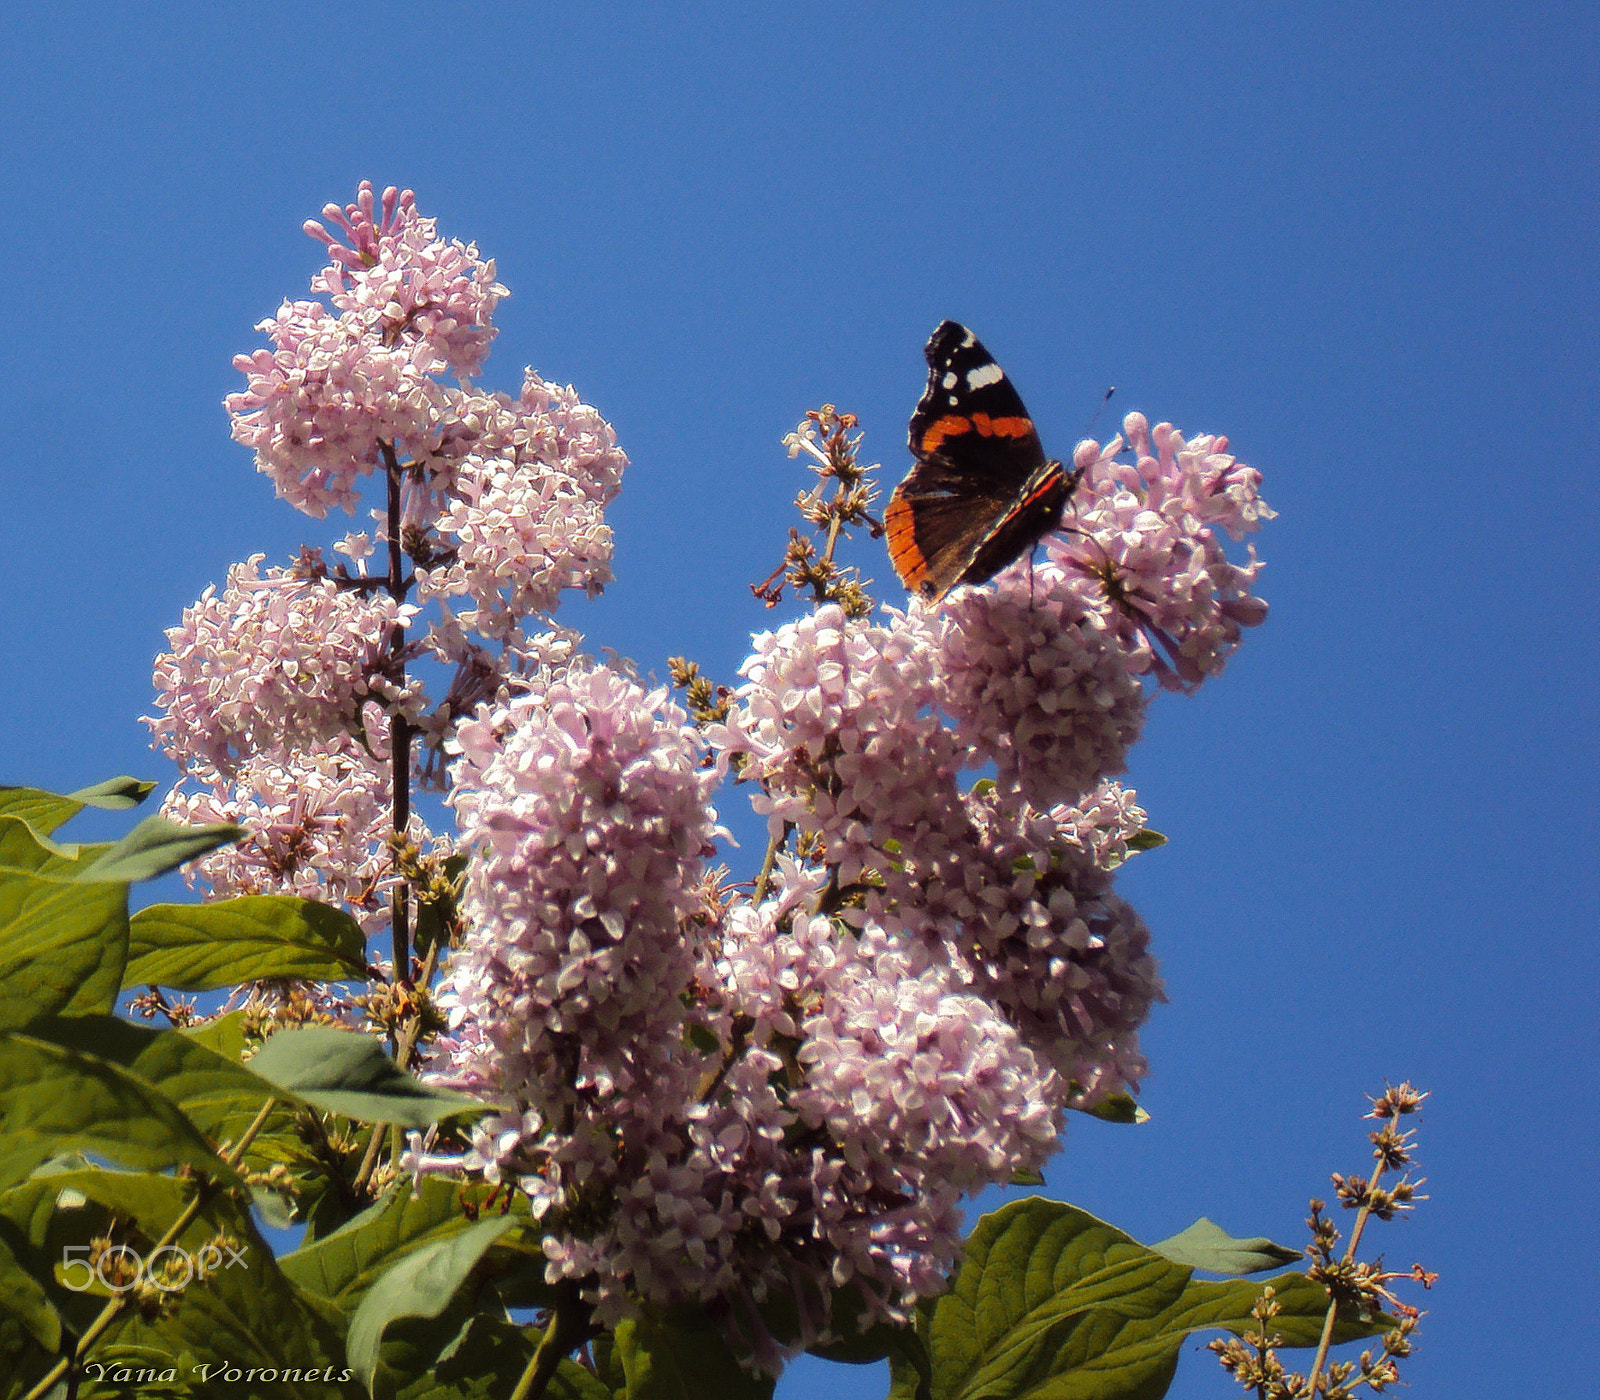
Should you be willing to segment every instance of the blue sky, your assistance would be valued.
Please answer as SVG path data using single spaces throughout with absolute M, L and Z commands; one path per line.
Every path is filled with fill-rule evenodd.
M 1583 1394 L 1596 1370 L 1596 623 L 1596 17 L 1579 5 L 1379 4 L 382 5 L 158 6 L 60 5 L 0 19 L 0 168 L 12 332 L 0 344 L 0 464 L 8 510 L 0 779 L 68 790 L 119 772 L 172 777 L 146 745 L 150 661 L 185 604 L 253 550 L 277 561 L 326 532 L 279 503 L 229 436 L 220 403 L 253 330 L 320 265 L 299 224 L 364 179 L 410 186 L 447 234 L 478 242 L 512 290 L 484 381 L 514 389 L 525 364 L 578 387 L 614 424 L 634 463 L 615 508 L 618 584 L 562 618 L 656 671 L 675 652 L 731 678 L 753 630 L 773 623 L 745 588 L 778 562 L 800 476 L 777 442 L 805 409 L 827 399 L 859 414 L 888 481 L 898 478 L 927 335 L 947 315 L 970 323 L 1007 367 L 1056 453 L 1069 451 L 1109 383 L 1121 408 L 1230 436 L 1280 515 L 1259 537 L 1271 614 L 1218 684 L 1158 702 L 1129 778 L 1171 845 L 1133 863 L 1123 883 L 1154 929 L 1172 1001 L 1151 1019 L 1145 1127 L 1075 1126 L 1049 1189 L 1151 1241 L 1206 1213 L 1234 1232 L 1300 1243 L 1306 1198 L 1365 1162 L 1360 1095 L 1405 1076 L 1432 1090 L 1421 1141 L 1431 1200 L 1380 1240 L 1392 1264 L 1438 1268 L 1412 1395 Z M 873 1373 L 793 1375 L 781 1394 L 881 1395 Z M 1186 1358 L 1173 1397 L 1228 1393 L 1204 1352 Z M 862 541 L 857 557 L 886 600 L 900 598 L 880 545 Z

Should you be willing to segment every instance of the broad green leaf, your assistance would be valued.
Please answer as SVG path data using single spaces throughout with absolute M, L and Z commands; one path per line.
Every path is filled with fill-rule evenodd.
M 324 1400 L 340 1390 L 323 1382 L 290 1382 L 283 1368 L 327 1368 L 336 1376 L 344 1363 L 337 1333 L 320 1315 L 319 1307 L 282 1278 L 268 1244 L 255 1229 L 242 1202 L 230 1191 L 211 1190 L 200 1198 L 200 1212 L 167 1252 L 157 1256 L 152 1246 L 195 1198 L 199 1182 L 169 1175 L 119 1172 L 93 1167 L 44 1172 L 0 1196 L 0 1215 L 14 1223 L 36 1269 L 42 1264 L 65 1320 L 79 1333 L 106 1302 L 94 1292 L 68 1292 L 53 1281 L 57 1272 L 77 1286 L 83 1282 L 83 1265 L 63 1262 L 83 1258 L 88 1243 L 115 1219 L 117 1236 L 145 1262 L 176 1265 L 179 1284 L 194 1269 L 186 1287 L 172 1295 L 178 1305 L 171 1316 L 145 1317 L 132 1307 L 120 1316 L 89 1356 L 94 1361 L 140 1356 L 177 1357 L 197 1397 L 239 1394 Z M 223 1384 L 215 1373 L 223 1365 L 278 1369 L 278 1378 L 257 1376 L 255 1384 Z M 192 1369 L 197 1362 L 213 1366 L 209 1384 Z M 206 1277 L 199 1277 L 201 1263 L 210 1267 Z
M 217 1017 L 198 1026 L 183 1028 L 180 1033 L 189 1039 L 234 1062 L 242 1062 L 246 1043 L 244 1028 L 245 1012 L 241 1009 Z
M 12 1032 L 0 1032 L 0 1186 L 21 1181 L 36 1165 L 73 1150 L 139 1169 L 156 1169 L 188 1163 L 213 1176 L 237 1180 L 179 1108 L 148 1081 L 99 1058 Z
M 862 1332 L 849 1327 L 831 1342 L 817 1344 L 808 1348 L 809 1353 L 828 1360 L 856 1365 L 869 1364 L 892 1357 L 920 1374 L 928 1374 L 930 1364 L 923 1341 L 913 1326 L 899 1326 L 887 1323 L 879 1323 Z M 836 1332 L 840 1321 L 837 1305 L 834 1312 Z
M 434 1318 L 441 1314 L 492 1243 L 520 1223 L 511 1216 L 481 1220 L 458 1234 L 430 1243 L 405 1255 L 368 1288 L 351 1321 L 346 1343 L 348 1358 L 359 1379 L 370 1387 L 379 1361 L 378 1348 L 385 1328 L 402 1317 Z
M 948 1292 L 922 1309 L 923 1333 L 931 1364 L 931 1391 L 936 1400 L 1015 1400 L 1056 1394 L 1046 1387 L 1063 1369 L 1063 1357 L 1090 1314 L 1119 1320 L 1156 1315 L 1178 1299 L 1190 1272 L 1147 1250 L 1120 1231 L 1069 1205 L 1031 1197 L 983 1217 L 968 1239 L 964 1258 Z M 895 1397 L 916 1395 L 919 1377 L 903 1359 L 892 1358 Z
M 64 796 L 37 789 L 0 785 L 0 816 L 14 816 L 28 826 L 41 839 L 46 838 L 88 805 L 107 810 L 127 810 L 144 801 L 155 788 L 155 783 L 121 776 Z
M 75 843 L 56 843 L 50 834 L 81 810 L 81 805 L 67 798 L 28 788 L 0 787 L 0 817 L 17 827 L 46 852 L 69 860 L 73 858 L 78 848 Z M 0 840 L 0 867 L 17 865 L 14 840 Z M 22 868 L 35 868 L 30 863 Z
M 949 1293 L 919 1308 L 919 1326 L 931 1358 L 930 1400 L 1159 1400 L 1170 1384 L 1184 1339 L 1193 1331 L 1218 1328 L 1239 1332 L 1254 1324 L 1249 1312 L 1265 1284 L 1193 1280 L 1188 1266 L 1175 1263 L 1067 1204 L 1035 1199 L 1011 1204 L 979 1221 Z M 1272 1324 L 1290 1346 L 1314 1345 L 1327 1307 L 1326 1294 L 1301 1273 L 1272 1279 L 1282 1311 Z M 908 1400 L 918 1394 L 918 1376 L 902 1356 L 891 1355 L 893 1400 Z M 1381 1331 L 1387 1320 L 1343 1324 L 1335 1335 L 1341 1341 Z
M 466 1312 L 464 1325 L 459 1325 L 441 1349 L 434 1345 L 431 1337 L 414 1346 L 398 1344 L 392 1337 L 383 1344 L 383 1370 L 402 1378 L 392 1392 L 392 1400 L 505 1400 L 513 1391 L 533 1355 L 540 1333 L 480 1312 Z M 562 1359 L 543 1394 L 547 1400 L 612 1400 L 611 1392 L 590 1371 L 570 1358 Z M 455 1321 L 449 1313 L 441 1321 Z M 406 1354 L 413 1351 L 420 1361 Z
M 8 1314 L 18 1320 L 31 1338 L 47 1353 L 58 1349 L 61 1337 L 61 1319 L 48 1297 L 44 1286 L 13 1249 L 9 1236 L 18 1233 L 12 1222 L 0 1222 L 0 1313 Z
M 126 775 L 122 775 L 76 791 L 68 796 L 68 800 L 87 806 L 108 810 L 128 810 L 144 802 L 158 785 L 154 781 L 136 779 Z
M 741 1365 L 719 1330 L 702 1321 L 664 1321 L 650 1316 L 624 1320 L 616 1327 L 608 1361 L 610 1370 L 620 1370 L 625 1382 L 618 1400 L 698 1400 L 702 1397 L 715 1397 L 719 1400 L 770 1400 L 776 1383 L 772 1377 L 752 1374 Z
M 0 815 L 0 878 L 15 875 L 33 875 L 63 881 L 71 881 L 109 849 L 111 844 L 58 843 L 38 834 L 22 818 L 12 815 Z
M 124 985 L 153 984 L 188 991 L 208 991 L 246 981 L 278 977 L 330 981 L 366 977 L 365 938 L 358 924 L 345 912 L 311 900 L 285 895 L 243 896 L 201 905 L 156 904 L 137 912 L 130 922 L 130 947 Z
M 466 1232 L 475 1223 L 464 1214 L 457 1184 L 437 1178 L 423 1178 L 414 1198 L 407 1182 L 330 1235 L 279 1258 L 284 1273 L 301 1288 L 325 1298 L 345 1312 L 353 1312 L 372 1285 L 407 1254 Z
M 1263 1237 L 1237 1239 L 1230 1236 L 1206 1217 L 1201 1217 L 1181 1233 L 1148 1247 L 1177 1263 L 1214 1273 L 1229 1275 L 1245 1275 L 1296 1262 L 1303 1257 L 1301 1252 L 1277 1244 Z
M 1107 1096 L 1090 1106 L 1081 1108 L 1070 1105 L 1074 1110 L 1110 1123 L 1138 1125 L 1150 1121 L 1150 1114 L 1127 1093 L 1116 1093 Z
M 281 1091 L 242 1065 L 219 1055 L 183 1032 L 137 1025 L 112 1015 L 46 1019 L 29 1026 L 29 1035 L 73 1051 L 86 1052 L 139 1076 L 179 1107 L 191 1123 L 213 1141 L 237 1140 L 265 1103 Z M 278 1113 L 278 1122 L 269 1119 L 267 1129 L 287 1127 L 294 1110 L 286 1104 Z
M 1191 1280 L 1177 1300 L 1161 1313 L 1149 1318 L 1122 1318 L 1110 1313 L 1090 1313 L 1060 1356 L 1058 1370 L 1042 1388 L 1030 1393 L 1030 1400 L 1156 1400 L 1165 1395 L 1175 1373 L 1185 1339 L 1193 1332 L 1218 1329 L 1240 1333 L 1256 1325 L 1249 1312 L 1265 1285 L 1275 1287 L 1282 1311 L 1272 1322 L 1287 1347 L 1311 1347 L 1317 1343 L 1327 1306 L 1327 1294 L 1302 1274 L 1287 1274 L 1264 1282 Z M 1341 1342 L 1375 1334 L 1394 1324 L 1391 1318 L 1366 1323 L 1352 1322 L 1337 1326 L 1334 1340 Z
M 70 880 L 76 863 L 40 846 L 18 817 L 0 817 L 0 1029 L 17 1029 L 40 1017 L 62 1013 L 111 1011 L 122 982 L 128 947 L 127 891 L 125 884 L 79 885 Z
M 1168 843 L 1168 838 L 1161 833 L 1149 828 L 1145 828 L 1128 838 L 1127 845 L 1130 851 L 1143 851 L 1158 848 Z
M 87 1051 L 141 1076 L 170 1098 L 206 1137 L 219 1145 L 237 1142 L 267 1101 L 277 1099 L 250 1146 L 245 1165 L 259 1171 L 281 1163 L 288 1168 L 303 1196 L 313 1201 L 327 1182 L 326 1165 L 302 1136 L 305 1115 L 312 1113 L 278 1086 L 267 1083 L 238 1061 L 243 1042 L 240 1013 L 231 1013 L 196 1031 L 160 1030 L 111 1017 L 81 1017 L 42 1021 L 29 1027 L 29 1034 L 75 1050 Z M 282 1217 L 283 1204 L 263 1199 L 262 1206 L 270 1221 Z M 213 1044 L 233 1052 L 219 1054 Z
M 196 826 L 179 826 L 160 816 L 149 816 L 107 850 L 77 877 L 80 881 L 92 883 L 125 883 L 153 878 L 209 851 L 236 840 L 246 833 L 243 828 L 225 822 Z
M 457 1112 L 482 1108 L 481 1104 L 464 1096 L 429 1087 L 399 1068 L 375 1039 L 367 1035 L 314 1026 L 282 1030 L 273 1035 L 249 1063 L 258 1075 L 315 1105 L 362 1121 L 392 1123 L 421 1129 Z
M 0 786 L 0 817 L 13 817 L 29 829 L 36 841 L 52 853 L 73 859 L 80 849 L 75 843 L 57 844 L 49 839 L 51 834 L 88 805 L 110 810 L 126 810 L 143 801 L 155 787 L 154 783 L 122 776 L 65 796 L 26 787 Z
M 0 1228 L 17 1259 L 42 1286 L 60 1316 L 66 1335 L 81 1334 L 103 1307 L 105 1299 L 64 1289 L 56 1282 L 56 1270 L 66 1259 L 83 1256 L 83 1246 L 112 1228 L 113 1218 L 108 1209 L 88 1199 L 82 1192 L 58 1185 L 49 1163 L 31 1179 L 0 1194 Z M 87 1162 L 73 1154 L 71 1170 L 86 1170 Z M 24 1351 L 37 1348 L 23 1333 Z M 0 1310 L 0 1330 L 4 1330 L 4 1313 Z M 4 1376 L 5 1364 L 0 1362 L 0 1376 Z M 0 1395 L 6 1395 L 4 1384 L 0 1384 Z M 80 1247 L 72 1253 L 66 1252 L 70 1246 Z

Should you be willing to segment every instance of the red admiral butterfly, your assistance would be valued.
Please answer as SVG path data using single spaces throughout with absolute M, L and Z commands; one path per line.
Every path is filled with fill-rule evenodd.
M 924 350 L 930 369 L 927 387 L 909 422 L 909 447 L 917 462 L 892 494 L 884 521 L 891 561 L 905 588 L 934 603 L 959 584 L 982 584 L 1030 550 L 1040 537 L 1057 527 L 1079 477 L 1045 455 L 1035 427 L 1011 382 L 969 329 L 948 319 L 936 329 Z

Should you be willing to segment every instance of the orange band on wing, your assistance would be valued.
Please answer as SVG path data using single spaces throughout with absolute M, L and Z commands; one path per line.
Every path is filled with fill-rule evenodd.
M 1031 419 L 1016 416 L 993 418 L 982 412 L 970 416 L 946 415 L 933 422 L 925 431 L 921 440 L 921 451 L 925 454 L 933 454 L 945 439 L 962 435 L 975 430 L 983 437 L 996 436 L 1018 438 L 1026 437 L 1035 431 Z
M 947 415 L 933 422 L 925 431 L 921 441 L 921 449 L 924 454 L 932 454 L 946 438 L 964 435 L 973 429 L 973 420 L 963 416 Z
M 1029 418 L 1023 417 L 1010 417 L 990 418 L 988 414 L 974 413 L 971 419 L 982 436 L 1024 437 L 1034 432 L 1034 426 Z
M 897 494 L 891 500 L 885 515 L 885 528 L 891 561 L 904 586 L 910 591 L 918 591 L 928 572 L 928 562 L 916 542 L 914 510 L 907 499 Z

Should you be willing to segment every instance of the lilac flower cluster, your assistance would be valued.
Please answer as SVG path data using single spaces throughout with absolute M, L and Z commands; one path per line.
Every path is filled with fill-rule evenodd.
M 187 868 L 191 879 L 206 882 L 215 898 L 257 894 L 292 894 L 345 907 L 370 934 L 387 925 L 394 875 L 384 845 L 391 824 L 389 767 L 348 736 L 311 743 L 296 752 L 293 764 L 260 753 L 245 761 L 227 783 L 218 776 L 197 790 L 176 789 L 166 802 L 164 813 L 177 822 L 200 824 L 227 821 L 246 827 L 247 836 L 235 846 L 209 853 Z M 420 841 L 424 835 L 420 822 L 413 823 L 412 836 Z
M 166 635 L 172 649 L 157 658 L 154 676 L 161 716 L 148 720 L 156 745 L 187 772 L 227 777 L 249 758 L 282 750 L 285 744 L 315 745 L 357 728 L 362 705 L 374 699 L 376 683 L 390 664 L 387 654 L 394 628 L 406 626 L 416 611 L 384 595 L 342 590 L 331 580 L 291 569 L 262 568 L 259 554 L 231 567 L 221 595 L 210 587 Z
M 476 1093 L 491 1107 L 466 1134 L 413 1140 L 410 1171 L 476 1175 L 525 1193 L 542 1233 L 548 1279 L 574 1283 L 606 1324 L 647 1303 L 706 1307 L 761 1366 L 844 1328 L 909 1317 L 917 1300 L 940 1290 L 959 1251 L 964 1197 L 1041 1165 L 1056 1147 L 1066 1112 L 1136 1085 L 1145 1068 L 1137 1033 L 1162 991 L 1145 924 L 1113 890 L 1113 871 L 1140 843 L 1146 815 L 1116 780 L 1159 689 L 1191 691 L 1216 674 L 1266 608 L 1253 593 L 1260 565 L 1231 563 L 1217 534 L 1239 539 L 1272 515 L 1226 441 L 1127 416 L 1122 437 L 1077 447 L 1078 489 L 1042 564 L 1017 563 L 986 586 L 860 619 L 833 601 L 757 637 L 725 710 L 698 725 L 622 663 L 599 666 L 549 616 L 567 592 L 597 593 L 612 577 L 608 506 L 627 462 L 609 425 L 575 393 L 529 371 L 516 398 L 475 388 L 504 288 L 474 247 L 442 239 L 409 194 L 369 186 L 307 228 L 330 252 L 311 292 L 260 325 L 271 345 L 237 361 L 247 387 L 227 400 L 234 428 L 283 498 L 318 519 L 384 483 L 378 538 L 352 533 L 335 547 L 349 563 L 268 569 L 256 555 L 186 612 L 158 663 L 155 741 L 187 774 L 167 810 L 188 820 L 238 819 L 251 838 L 198 866 L 216 894 L 286 891 L 339 902 L 376 930 L 398 878 L 388 848 L 399 734 L 418 743 L 422 775 L 448 785 L 458 849 L 470 856 L 459 906 L 464 930 L 436 992 L 449 1029 L 427 1049 L 429 1076 Z M 707 863 L 721 835 L 713 791 L 730 772 L 749 787 L 772 844 L 754 891 L 733 888 Z M 827 467 L 812 426 L 785 441 Z M 445 673 L 434 699 L 410 665 Z
M 1261 566 L 1251 550 L 1247 566 L 1230 563 L 1215 536 L 1216 525 L 1237 541 L 1275 515 L 1259 496 L 1260 473 L 1229 455 L 1227 438 L 1202 435 L 1189 441 L 1169 423 L 1150 427 L 1144 415 L 1132 412 L 1124 420 L 1124 434 L 1102 446 L 1089 440 L 1077 446 L 1073 463 L 1086 474 L 1077 494 L 1074 527 L 1050 542 L 1050 555 L 1064 566 L 1072 586 L 1100 609 L 1104 622 L 1136 672 L 1153 674 L 1165 689 L 1192 690 L 1219 673 L 1240 639 L 1241 629 L 1264 622 L 1267 605 L 1251 592 Z M 1118 460 L 1126 444 L 1134 450 L 1133 463 Z
M 594 947 L 563 906 L 530 917 L 522 901 L 551 882 L 576 889 L 577 832 L 527 799 L 527 782 L 588 785 L 595 718 L 573 722 L 570 678 L 469 725 L 471 734 L 538 735 L 514 782 L 493 782 L 465 739 L 456 793 L 499 880 L 493 900 L 481 896 L 449 984 L 456 1039 L 440 1047 L 434 1070 L 502 1105 L 465 1157 L 415 1147 L 414 1170 L 476 1169 L 517 1180 L 541 1212 L 550 1277 L 579 1280 L 604 1319 L 638 1303 L 695 1300 L 721 1314 L 753 1359 L 768 1367 L 836 1327 L 907 1316 L 916 1299 L 940 1288 L 959 1249 L 963 1197 L 1039 1165 L 1056 1146 L 1064 1112 L 1136 1085 L 1146 1068 L 1137 1033 L 1162 991 L 1145 924 L 1112 886 L 1146 815 L 1115 779 L 1143 725 L 1147 676 L 1188 689 L 1215 672 L 1264 608 L 1249 594 L 1258 566 L 1231 566 L 1211 535 L 1215 524 L 1239 533 L 1270 514 L 1220 438 L 1195 440 L 1128 418 L 1136 462 L 1119 461 L 1122 441 L 1079 448 L 1084 475 L 1072 531 L 1038 569 L 1012 568 L 990 588 L 958 591 L 940 611 L 884 609 L 880 621 L 853 620 L 832 603 L 756 637 L 726 719 L 703 730 L 718 763 L 748 782 L 778 854 L 765 896 L 690 900 L 704 877 L 662 833 L 654 859 L 676 863 L 661 892 L 679 898 L 675 965 L 651 942 L 636 955 L 658 989 L 663 1022 L 640 1034 L 633 1066 L 596 1077 L 524 1049 L 569 1020 L 554 994 L 529 999 L 528 976 L 581 987 Z M 680 715 L 663 711 L 656 723 L 686 790 L 692 768 Z M 581 848 L 593 861 L 612 848 L 643 864 L 629 837 L 589 820 Z M 642 1057 L 665 1045 L 648 1103 L 634 1095 Z M 610 1097 L 575 1103 L 570 1086 L 594 1082 Z M 687 813 L 679 819 L 699 839 L 715 818 Z M 988 764 L 996 776 L 965 787 L 960 774 Z M 793 1311 L 781 1327 L 766 1303 L 781 1296 Z M 830 1311 L 846 1284 L 858 1316 Z M 546 731 L 560 712 L 569 738 L 555 745 Z M 574 1169 L 580 1139 L 598 1153 Z M 639 985 L 615 968 L 617 995 Z
M 367 575 L 373 539 L 354 533 L 335 546 L 355 566 L 263 568 L 261 555 L 234 567 L 221 594 L 209 589 L 168 635 L 169 649 L 156 660 L 157 714 L 149 720 L 156 742 L 198 786 L 168 799 L 169 814 L 228 813 L 276 834 L 214 855 L 191 871 L 217 892 L 322 890 L 371 926 L 381 923 L 379 896 L 391 886 L 381 820 L 356 819 L 345 790 L 358 770 L 373 776 L 372 804 L 392 800 L 373 756 L 385 753 L 389 723 L 402 718 L 425 745 L 424 776 L 443 781 L 442 747 L 457 722 L 485 701 L 510 697 L 568 663 L 576 649 L 547 619 L 568 590 L 594 595 L 609 581 L 612 540 L 603 516 L 628 462 L 608 424 L 571 389 L 547 383 L 529 369 L 519 397 L 479 391 L 467 379 L 481 369 L 495 333 L 492 314 L 506 290 L 474 246 L 443 239 L 407 193 L 363 184 L 349 206 L 329 205 L 305 230 L 329 249 L 330 261 L 311 281 L 316 300 L 288 301 L 260 327 L 271 346 L 235 359 L 247 386 L 227 399 L 235 438 L 251 448 L 281 497 L 313 517 L 360 507 L 368 481 L 387 481 L 399 496 L 400 540 L 408 559 L 402 580 Z M 282 855 L 284 803 L 315 804 L 337 789 L 338 819 L 294 818 L 293 861 Z M 408 662 L 435 662 L 447 679 L 437 702 Z M 327 764 L 355 764 L 334 781 Z

